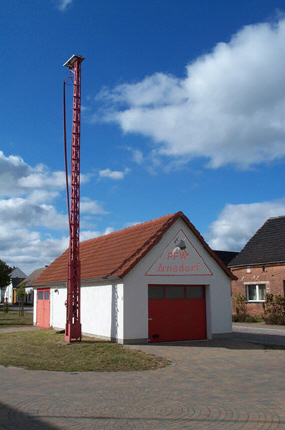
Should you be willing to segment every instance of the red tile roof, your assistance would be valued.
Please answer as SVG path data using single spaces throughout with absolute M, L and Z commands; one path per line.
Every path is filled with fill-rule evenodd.
M 203 238 L 182 212 L 178 212 L 171 215 L 167 215 L 157 219 L 140 224 L 106 235 L 85 241 L 80 243 L 81 279 L 86 280 L 99 279 L 117 277 L 123 278 L 139 261 L 160 239 L 167 230 L 177 219 L 182 218 L 192 231 L 198 238 L 206 249 L 221 266 L 228 276 L 232 277 L 231 273 L 205 242 Z M 67 281 L 68 259 L 69 250 L 67 250 L 52 263 L 50 264 L 36 280 L 33 284 L 38 286 Z

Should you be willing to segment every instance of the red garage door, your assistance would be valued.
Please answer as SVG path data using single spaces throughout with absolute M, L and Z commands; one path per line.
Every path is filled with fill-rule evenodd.
M 50 289 L 38 289 L 37 292 L 37 326 L 41 327 L 42 328 L 50 328 Z
M 207 334 L 206 331 L 206 315 L 205 292 L 205 286 L 199 285 L 193 286 L 171 285 L 149 285 L 149 338 L 150 342 L 154 342 L 177 341 L 205 339 Z

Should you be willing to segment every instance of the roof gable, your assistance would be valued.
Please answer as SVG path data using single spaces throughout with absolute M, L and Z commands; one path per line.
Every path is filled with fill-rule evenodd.
M 38 269 L 37 269 L 33 271 L 30 275 L 25 278 L 22 283 L 25 284 L 26 287 L 30 286 L 33 282 L 34 281 L 40 276 L 43 271 L 44 271 L 45 267 L 43 267 Z
M 247 243 L 240 253 L 230 262 L 229 267 L 246 266 L 269 263 L 278 263 L 285 262 L 285 216 L 281 216 L 279 217 L 269 218 Z
M 15 267 L 11 273 L 11 277 L 12 279 L 15 278 L 22 278 L 22 279 L 26 278 L 27 275 L 20 269 L 17 267 Z
M 202 243 L 203 245 L 228 275 L 231 276 L 230 272 L 209 247 L 199 233 L 182 212 L 178 212 L 171 215 L 167 215 L 157 219 L 140 224 L 102 236 L 82 242 L 80 244 L 81 280 L 105 279 L 118 277 L 123 278 L 150 250 L 177 219 L 182 218 L 187 225 Z M 68 249 L 50 265 L 43 272 L 35 281 L 33 285 L 44 285 L 52 283 L 67 282 L 68 260 L 69 251 Z
M 239 254 L 239 252 L 227 251 L 218 250 L 214 250 L 215 254 L 221 259 L 226 266 Z

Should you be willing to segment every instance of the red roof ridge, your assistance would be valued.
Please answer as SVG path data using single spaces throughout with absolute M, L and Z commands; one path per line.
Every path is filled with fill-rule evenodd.
M 95 237 L 87 239 L 79 243 L 81 244 L 86 243 L 90 241 L 95 241 L 99 239 L 100 238 L 109 237 L 109 236 L 118 234 L 124 232 L 124 231 L 137 228 L 138 226 L 145 225 L 161 220 L 163 218 L 167 218 L 178 215 L 184 215 L 182 211 L 179 211 L 179 212 L 167 215 L 164 215 L 158 218 L 146 221 L 138 222 L 130 226 L 125 227 L 118 230 L 112 231 L 108 233 L 99 235 Z

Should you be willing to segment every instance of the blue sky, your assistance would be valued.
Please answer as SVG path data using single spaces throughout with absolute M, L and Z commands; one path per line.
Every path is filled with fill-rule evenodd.
M 69 72 L 63 65 L 74 53 L 85 57 L 82 68 L 81 185 L 81 240 L 86 239 L 182 210 L 214 249 L 238 251 L 267 218 L 285 214 L 284 172 L 285 142 L 285 0 L 105 0 L 10 0 L 0 2 L 1 77 L 0 180 L 0 258 L 12 266 L 17 266 L 28 275 L 35 269 L 51 263 L 68 246 L 63 141 L 62 85 Z M 67 93 L 68 125 L 68 141 L 70 147 L 72 92 L 71 86 Z

